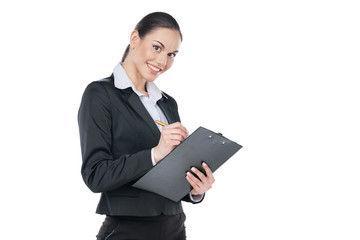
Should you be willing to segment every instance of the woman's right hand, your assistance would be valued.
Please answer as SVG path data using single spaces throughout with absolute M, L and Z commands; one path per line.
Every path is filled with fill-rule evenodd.
M 161 133 L 160 139 L 158 144 L 154 149 L 154 159 L 157 164 L 160 161 L 167 155 L 177 146 L 188 137 L 188 133 L 187 129 L 179 122 L 175 123 L 171 124 L 164 127 Z

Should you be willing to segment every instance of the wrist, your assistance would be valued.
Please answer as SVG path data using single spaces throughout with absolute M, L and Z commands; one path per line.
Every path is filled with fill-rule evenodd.
M 161 159 L 159 155 L 159 153 L 158 146 L 156 146 L 153 150 L 153 161 L 154 159 L 155 163 L 158 163 Z
M 155 162 L 154 155 L 154 148 L 152 148 L 151 151 L 151 160 L 154 167 L 157 163 Z

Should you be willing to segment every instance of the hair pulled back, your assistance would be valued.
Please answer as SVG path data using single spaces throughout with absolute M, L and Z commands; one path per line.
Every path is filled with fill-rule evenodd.
M 137 30 L 139 34 L 140 39 L 142 39 L 149 33 L 158 28 L 166 28 L 174 30 L 178 32 L 182 41 L 183 38 L 181 33 L 180 28 L 177 22 L 171 15 L 164 12 L 154 12 L 149 14 L 142 18 L 138 24 L 136 25 L 134 30 Z M 130 44 L 129 44 L 126 49 L 123 55 L 121 62 L 124 62 L 129 52 L 130 48 Z

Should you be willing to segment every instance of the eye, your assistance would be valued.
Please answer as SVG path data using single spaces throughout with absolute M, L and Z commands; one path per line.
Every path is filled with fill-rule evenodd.
M 161 51 L 161 47 L 156 45 L 153 45 L 153 49 L 154 47 L 155 51 L 160 52 Z
M 176 54 L 174 53 L 169 53 L 168 56 L 172 58 L 175 58 Z

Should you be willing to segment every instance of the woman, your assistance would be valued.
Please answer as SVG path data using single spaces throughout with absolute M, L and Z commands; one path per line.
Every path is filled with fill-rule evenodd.
M 78 117 L 83 161 L 81 172 L 84 180 L 88 187 L 94 192 L 101 192 L 101 196 L 96 213 L 107 215 L 96 239 L 168 239 L 186 239 L 184 222 L 185 218 L 182 207 L 181 202 L 175 202 L 154 193 L 133 188 L 132 184 L 164 158 L 171 150 L 182 142 L 188 135 L 186 128 L 181 124 L 175 100 L 170 96 L 159 90 L 153 82 L 161 74 L 167 71 L 172 65 L 181 45 L 182 35 L 176 20 L 168 14 L 160 12 L 155 12 L 144 17 L 136 26 L 130 37 L 130 43 L 125 52 L 122 61 L 114 69 L 113 74 L 109 77 L 89 84 L 83 95 Z M 194 203 L 201 202 L 206 191 L 210 189 L 214 181 L 211 170 L 204 164 L 206 175 L 202 174 L 198 169 L 192 169 L 192 173 L 188 173 L 186 178 L 193 188 L 182 200 Z M 169 125 L 164 127 L 154 123 L 157 119 Z

